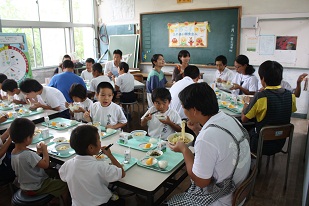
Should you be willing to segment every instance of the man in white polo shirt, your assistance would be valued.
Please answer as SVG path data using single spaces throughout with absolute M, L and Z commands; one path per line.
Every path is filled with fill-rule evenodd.
M 234 72 L 227 68 L 227 58 L 225 56 L 221 55 L 220 55 L 216 57 L 215 62 L 217 70 L 215 74 L 215 78 L 214 82 L 220 83 L 224 83 L 229 82 L 231 83 L 234 77 Z

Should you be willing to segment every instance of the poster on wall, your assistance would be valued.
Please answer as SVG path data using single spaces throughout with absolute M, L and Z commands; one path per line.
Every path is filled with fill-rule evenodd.
M 25 33 L 0 33 L 0 72 L 6 75 L 9 79 L 13 79 L 19 82 L 26 78 L 32 78 L 32 73 L 30 67 L 29 56 Z
M 168 23 L 169 41 L 169 47 L 207 47 L 207 42 L 208 22 L 183 22 L 181 23 Z
M 296 50 L 297 44 L 297 36 L 277 36 L 276 39 L 276 50 Z

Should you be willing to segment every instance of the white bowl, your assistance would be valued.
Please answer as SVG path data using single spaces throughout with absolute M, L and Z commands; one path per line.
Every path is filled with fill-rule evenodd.
M 159 161 L 155 158 L 149 157 L 152 158 L 152 164 L 147 164 L 147 160 L 150 158 L 145 158 L 141 160 L 141 163 L 146 166 L 150 166 L 154 165 Z
M 42 112 L 43 110 L 42 106 L 41 108 L 40 106 L 38 109 L 37 107 L 37 112 Z
M 42 137 L 42 131 L 38 129 L 36 129 L 33 136 L 33 141 L 37 141 L 38 139 Z
M 137 140 L 141 140 L 144 139 L 147 133 L 146 131 L 142 130 L 135 130 L 131 132 L 132 137 Z
M 54 138 L 50 141 L 57 143 L 57 144 L 67 142 L 69 141 L 64 137 L 57 137 L 55 138 Z
M 71 148 L 70 143 L 61 143 L 57 145 L 56 144 L 55 148 L 58 153 L 62 155 L 68 154 L 70 152 Z
M 161 169 L 165 169 L 168 165 L 168 161 L 164 160 L 160 160 L 159 162 L 158 160 L 158 164 Z
M 106 131 L 106 133 L 110 134 L 115 132 L 115 129 L 109 128 L 107 128 Z
M 174 144 L 180 140 L 180 141 L 182 140 L 181 133 L 182 132 L 177 132 L 179 133 L 174 133 L 168 136 L 167 139 L 170 144 Z M 187 144 L 191 143 L 194 139 L 194 136 L 192 134 L 186 133 L 185 134 L 185 141 L 183 141 Z
M 155 158 L 158 158 L 163 155 L 163 152 L 160 150 L 151 150 L 147 152 L 146 155 L 147 156 Z
M 160 120 L 166 120 L 167 116 L 163 114 L 156 114 L 155 117 Z

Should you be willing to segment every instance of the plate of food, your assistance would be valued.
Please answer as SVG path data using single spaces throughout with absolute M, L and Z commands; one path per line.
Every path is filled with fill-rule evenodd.
M 182 135 L 179 131 L 178 133 L 174 133 L 168 136 L 168 138 L 167 138 L 169 143 L 171 144 L 175 144 L 179 141 L 183 141 L 185 144 L 189 144 L 190 143 L 194 140 L 194 136 L 191 134 L 187 133 L 186 132 L 184 137 L 182 137 Z
M 158 158 L 162 156 L 163 154 L 164 153 L 160 150 L 151 150 L 147 152 L 146 155 L 147 156 L 155 158 Z
M 145 150 L 150 149 L 154 146 L 153 145 L 152 143 L 142 143 L 138 146 L 141 148 Z
M 149 158 L 145 158 L 140 161 L 143 165 L 148 166 L 152 166 L 156 164 L 157 164 L 158 160 L 156 158 L 150 157 Z
M 104 160 L 105 159 L 105 155 L 103 154 L 99 154 L 101 155 L 92 155 L 98 160 Z
M 64 137 L 56 137 L 51 140 L 51 141 L 56 143 L 69 142 L 69 140 Z

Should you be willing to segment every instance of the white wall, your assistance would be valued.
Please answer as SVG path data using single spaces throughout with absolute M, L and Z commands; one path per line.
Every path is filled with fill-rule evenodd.
M 294 1 L 286 0 L 262 0 L 258 1 L 238 0 L 193 0 L 193 3 L 177 4 L 177 0 L 101 0 L 101 4 L 99 7 L 99 16 L 104 24 L 121 24 L 134 23 L 139 24 L 139 17 L 140 13 L 151 12 L 177 10 L 212 8 L 221 7 L 242 6 L 242 16 L 256 16 L 260 18 L 291 18 L 301 16 L 305 16 L 309 17 L 309 0 L 298 0 Z M 240 53 L 243 53 L 249 56 L 254 65 L 258 66 L 258 62 L 262 62 L 266 57 L 262 57 L 255 54 L 248 54 L 246 51 L 246 44 L 245 37 L 248 36 L 263 34 L 286 35 L 300 35 L 299 31 L 303 29 L 304 24 L 309 31 L 309 20 L 305 20 L 281 22 L 283 21 L 273 21 L 275 22 L 263 21 L 259 22 L 259 29 L 241 29 Z M 285 65 L 284 75 L 284 79 L 288 81 L 291 85 L 295 87 L 298 76 L 303 73 L 309 73 L 309 48 L 309 38 L 303 34 L 309 35 L 308 34 L 307 30 L 302 32 L 301 40 L 303 44 L 300 48 L 303 52 L 298 52 L 298 56 L 301 58 L 296 65 Z M 120 2 L 123 8 L 128 8 L 127 11 L 132 7 L 134 14 L 130 19 L 122 19 L 110 18 L 111 12 L 110 5 L 114 5 L 119 6 Z M 308 114 L 309 96 L 307 91 L 302 91 L 301 97 L 297 99 L 297 113 L 304 114 Z M 209 78 L 213 75 L 215 70 L 203 69 L 204 74 L 204 79 Z M 295 24 L 294 33 L 290 31 L 287 33 L 283 26 L 288 26 L 292 23 Z M 152 67 L 146 66 L 140 67 L 143 70 L 147 71 Z M 278 29 L 273 30 L 277 26 Z M 170 68 L 165 69 L 170 70 Z

